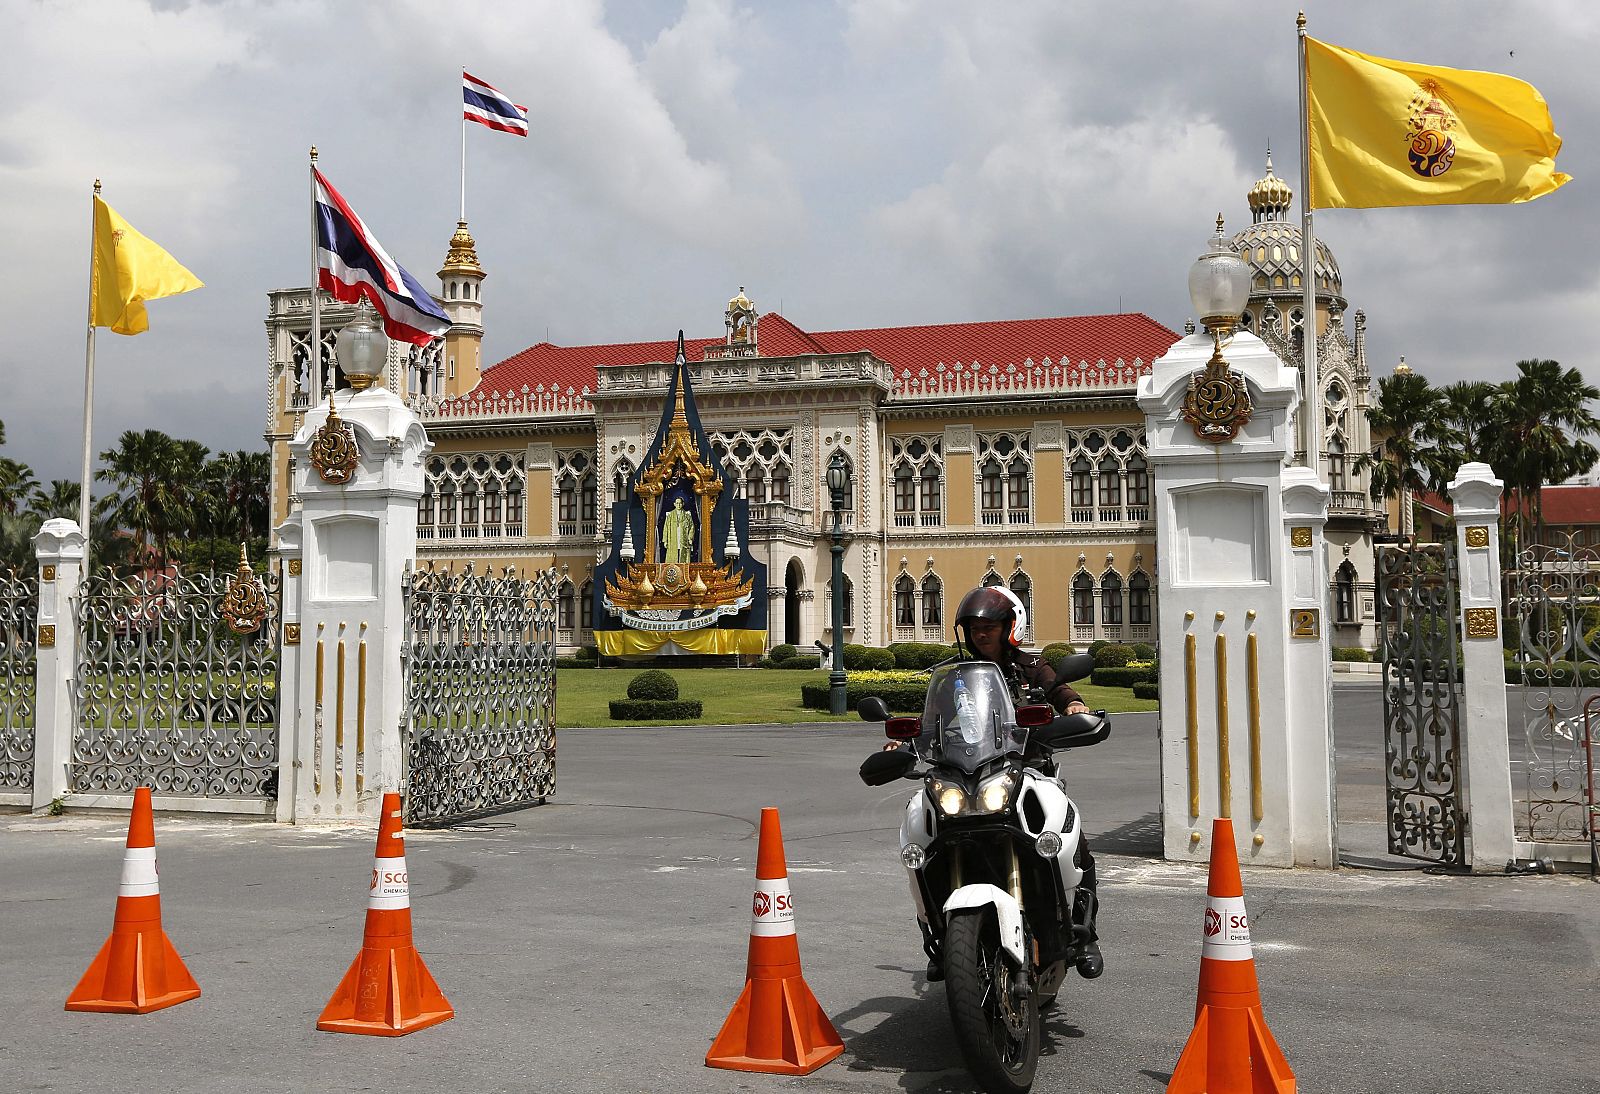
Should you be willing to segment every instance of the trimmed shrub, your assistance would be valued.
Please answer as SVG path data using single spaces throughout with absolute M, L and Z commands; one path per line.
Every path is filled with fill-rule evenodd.
M 556 665 L 557 669 L 595 669 L 599 667 L 596 660 L 587 660 L 576 657 L 570 658 L 556 658 Z
M 679 699 L 679 689 L 675 678 L 668 672 L 658 669 L 652 669 L 641 672 L 628 684 L 627 695 L 630 700 L 661 700 L 670 701 Z
M 701 700 L 655 699 L 625 699 L 609 701 L 610 718 L 615 721 L 636 721 L 690 718 L 699 718 L 702 714 L 702 704 Z
M 1153 681 L 1133 683 L 1132 692 L 1134 697 L 1140 699 L 1159 700 L 1159 684 Z
M 925 702 L 926 686 L 911 684 L 861 684 L 847 681 L 846 696 L 847 710 L 854 711 L 862 699 L 869 696 L 876 696 L 884 700 L 891 713 L 921 715 Z M 829 684 L 825 682 L 814 684 L 803 684 L 801 691 L 802 704 L 805 708 L 826 711 L 829 707 Z
M 1127 645 L 1106 643 L 1098 651 L 1093 654 L 1096 668 L 1122 667 L 1127 665 L 1136 658 L 1132 647 Z
M 798 651 L 795 645 L 785 643 L 772 647 L 767 656 L 775 663 L 780 663 L 794 657 Z
M 896 667 L 894 654 L 887 649 L 848 643 L 844 647 L 844 666 L 846 670 L 891 670 Z
M 1156 658 L 1156 650 L 1153 645 L 1146 643 L 1136 643 L 1132 645 L 1136 661 L 1154 661 Z
M 598 662 L 599 658 L 599 653 L 597 645 L 586 645 L 579 647 L 577 653 L 578 659 L 593 662 Z
M 951 657 L 955 652 L 954 646 L 937 643 L 915 642 L 898 642 L 890 644 L 887 648 L 894 656 L 894 668 L 917 670 L 929 668 Z
M 1075 647 L 1071 643 L 1063 642 L 1054 642 L 1046 645 L 1042 650 L 1040 655 L 1042 660 L 1049 664 L 1052 669 L 1059 669 L 1060 663 L 1064 658 L 1077 652 Z
M 1100 650 L 1111 643 L 1106 640 L 1094 640 L 1088 647 L 1087 652 L 1092 656 L 1097 656 Z
M 1371 651 L 1358 647 L 1333 647 L 1331 651 L 1331 660 L 1337 662 L 1369 663 L 1374 659 Z
M 1138 666 L 1113 666 L 1097 667 L 1091 677 L 1091 683 L 1096 686 L 1111 687 L 1131 687 L 1137 683 L 1154 682 L 1157 678 L 1157 668 L 1151 664 Z

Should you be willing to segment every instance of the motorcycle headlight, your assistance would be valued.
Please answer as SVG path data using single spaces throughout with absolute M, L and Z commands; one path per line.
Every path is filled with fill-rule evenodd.
M 962 788 L 955 785 L 936 783 L 934 789 L 935 800 L 940 810 L 944 815 L 953 817 L 962 812 L 966 805 L 966 797 Z
M 1001 811 L 1009 805 L 1012 792 L 1017 783 L 1014 773 L 1008 770 L 986 779 L 978 786 L 977 803 L 979 810 L 984 813 L 993 813 Z

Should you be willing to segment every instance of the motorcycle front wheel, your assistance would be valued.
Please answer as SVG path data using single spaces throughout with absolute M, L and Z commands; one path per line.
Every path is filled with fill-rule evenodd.
M 1001 951 L 997 924 L 991 911 L 973 911 L 951 917 L 943 946 L 947 999 L 957 1041 L 970 1072 L 989 1094 L 1020 1094 L 1031 1089 L 1040 1050 L 1040 1021 L 1036 993 L 1013 991 L 1016 974 Z

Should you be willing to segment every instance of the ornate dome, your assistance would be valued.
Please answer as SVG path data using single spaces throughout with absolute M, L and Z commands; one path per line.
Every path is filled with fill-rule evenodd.
M 1299 227 L 1289 222 L 1287 215 L 1292 199 L 1292 189 L 1274 174 L 1269 149 L 1265 176 L 1252 185 L 1247 195 L 1254 223 L 1232 237 L 1232 245 L 1251 268 L 1251 294 L 1300 293 L 1302 289 L 1301 233 Z M 1342 298 L 1342 278 L 1334 256 L 1321 239 L 1316 241 L 1316 289 Z
M 465 220 L 460 220 L 451 240 L 444 266 L 438 274 L 442 278 L 454 274 L 475 275 L 481 278 L 484 274 L 475 249 L 475 242 L 469 232 Z

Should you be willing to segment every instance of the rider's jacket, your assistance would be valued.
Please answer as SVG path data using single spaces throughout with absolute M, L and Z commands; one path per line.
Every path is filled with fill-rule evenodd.
M 1046 700 L 1059 712 L 1064 712 L 1070 704 L 1083 701 L 1079 693 L 1069 684 L 1054 685 L 1055 673 L 1048 664 L 1036 655 L 1020 650 L 1012 650 L 1010 656 L 1010 665 L 1002 664 L 1002 668 L 1013 683 L 1019 682 L 1026 686 L 1042 689 Z

